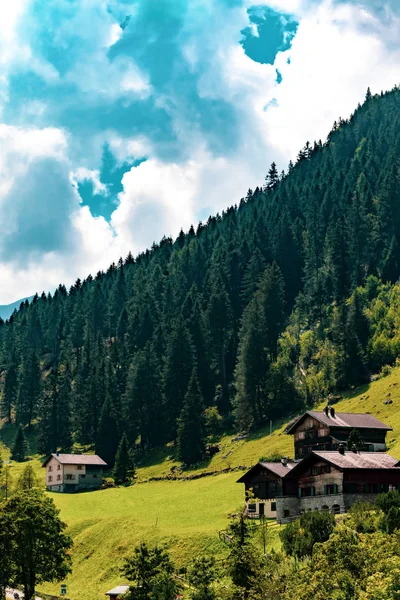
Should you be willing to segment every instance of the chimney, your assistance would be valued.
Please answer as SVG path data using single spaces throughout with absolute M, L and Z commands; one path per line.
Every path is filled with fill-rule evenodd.
M 57 449 L 56 454 L 57 458 L 59 456 L 59 452 Z
M 282 457 L 281 459 L 281 463 L 283 466 L 287 466 L 287 461 L 288 461 L 287 457 Z
M 330 410 L 330 414 L 333 419 L 335 416 L 335 411 L 334 407 L 331 407 Z
M 342 455 L 346 454 L 345 453 L 345 447 L 344 443 L 340 443 L 338 448 L 338 452 Z
M 329 406 L 327 405 L 324 409 L 324 411 L 327 417 L 329 417 Z

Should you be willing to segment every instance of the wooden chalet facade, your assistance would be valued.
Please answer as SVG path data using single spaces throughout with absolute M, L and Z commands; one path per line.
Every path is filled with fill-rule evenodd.
M 385 437 L 390 428 L 369 414 L 336 413 L 332 410 L 321 412 L 308 411 L 287 428 L 287 433 L 294 434 L 294 442 L 296 459 L 292 461 L 283 458 L 281 462 L 260 462 L 243 475 L 237 482 L 245 484 L 246 507 L 245 511 L 248 516 L 274 518 L 281 522 L 288 522 L 307 511 L 324 510 L 339 513 L 345 512 L 357 501 L 374 501 L 377 494 L 395 489 L 400 490 L 400 461 L 383 452 L 386 448 Z M 346 442 L 350 433 L 354 429 L 358 430 L 368 451 L 358 451 L 354 448 L 346 450 Z
M 277 513 L 276 502 L 276 498 L 283 495 L 286 491 L 285 486 L 285 477 L 293 467 L 294 463 L 282 458 L 282 462 L 260 462 L 242 476 L 237 483 L 245 483 L 246 505 L 246 514 L 250 517 L 258 517 L 275 518 Z
M 335 451 L 312 452 L 308 457 L 298 463 L 285 477 L 282 497 L 277 498 L 276 504 L 277 510 L 276 517 L 278 521 L 285 522 L 300 515 L 301 513 L 314 510 L 324 510 L 336 513 L 344 513 L 357 501 L 366 501 L 373 502 L 378 494 L 384 492 L 395 489 L 400 490 L 400 461 L 384 453 L 376 452 L 355 452 L 342 450 Z
M 386 433 L 392 429 L 370 414 L 336 413 L 333 407 L 327 408 L 322 412 L 308 411 L 286 429 L 286 433 L 293 435 L 294 439 L 295 459 L 305 458 L 313 451 L 326 451 L 337 450 L 339 446 L 346 443 L 351 431 L 355 429 L 359 432 L 364 443 L 363 451 L 384 452 L 386 448 Z
M 46 469 L 46 490 L 56 492 L 65 492 L 69 493 L 86 489 L 97 489 L 101 487 L 103 476 L 103 471 L 108 465 L 97 455 L 64 454 L 58 453 L 54 453 L 49 456 L 42 466 Z

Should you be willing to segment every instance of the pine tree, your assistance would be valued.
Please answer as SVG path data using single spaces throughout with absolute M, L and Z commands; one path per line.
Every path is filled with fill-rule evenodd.
M 33 350 L 28 352 L 22 364 L 22 370 L 18 395 L 17 406 L 17 413 L 16 417 L 17 423 L 26 424 L 30 427 L 33 419 L 36 415 L 41 391 L 41 376 L 39 362 L 36 352 Z
M 165 441 L 162 421 L 160 415 L 162 407 L 161 402 L 162 397 L 159 378 L 160 366 L 151 343 L 149 341 L 142 350 L 136 353 L 128 373 L 125 397 L 127 422 L 131 424 L 129 428 L 129 436 L 132 443 L 140 436 L 140 447 L 145 450 L 158 445 Z
M 124 432 L 119 444 L 115 459 L 115 463 L 113 471 L 113 476 L 116 484 L 124 484 L 129 482 L 134 476 L 135 471 L 131 447 L 130 449 L 128 440 Z
M 15 491 L 23 491 L 35 489 L 40 489 L 39 481 L 35 473 L 31 464 L 27 464 L 23 470 L 16 484 Z
M 26 458 L 29 451 L 28 441 L 25 435 L 24 430 L 21 424 L 20 424 L 17 431 L 14 441 L 11 453 L 11 459 L 19 462 L 23 462 Z
M 10 363 L 7 368 L 4 381 L 4 385 L 2 397 L 2 414 L 7 419 L 8 423 L 12 424 L 12 410 L 15 408 L 18 395 L 18 379 L 16 359 L 14 351 Z
M 194 360 L 192 343 L 186 326 L 181 320 L 172 324 L 167 347 L 163 382 L 164 400 L 164 407 L 168 407 L 164 412 L 166 421 L 164 424 L 166 436 L 171 440 L 176 438 L 176 431 L 177 419 L 182 408 L 187 391 L 193 367 Z
M 115 411 L 111 400 L 109 396 L 107 396 L 101 411 L 96 443 L 96 454 L 98 455 L 107 463 L 108 467 L 113 468 L 120 438 Z
M 359 430 L 357 429 L 352 429 L 347 440 L 347 448 L 348 450 L 352 450 L 354 449 L 358 451 L 363 450 L 364 446 L 365 445 Z
M 274 163 L 273 161 L 266 177 L 264 190 L 265 189 L 266 191 L 270 191 L 276 188 L 276 187 L 279 182 L 279 175 L 275 161 Z
M 260 425 L 263 419 L 265 400 L 265 385 L 269 362 L 265 347 L 267 334 L 266 329 L 265 316 L 261 302 L 260 294 L 256 294 L 244 311 L 241 328 L 239 334 L 239 348 L 238 361 L 235 373 L 235 380 L 236 394 L 234 402 L 234 413 L 236 422 L 241 431 L 245 431 L 254 426 Z
M 200 391 L 195 368 L 193 370 L 188 389 L 178 423 L 177 439 L 178 457 L 185 464 L 190 465 L 196 463 L 204 457 L 205 453 L 205 434 L 203 418 L 203 399 Z

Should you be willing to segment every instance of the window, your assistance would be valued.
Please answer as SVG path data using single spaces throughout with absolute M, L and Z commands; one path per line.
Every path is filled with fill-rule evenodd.
M 286 518 L 290 517 L 290 511 L 288 509 L 284 509 L 284 518 Z
M 314 486 L 310 486 L 310 487 L 299 488 L 299 494 L 298 492 L 299 497 L 304 497 L 315 496 L 315 488 Z
M 85 474 L 81 474 L 80 477 L 82 479 L 86 477 L 86 475 Z
M 275 481 L 270 481 L 268 485 L 269 488 L 269 492 L 271 495 L 275 495 L 277 491 L 277 481 L 273 480 Z
M 318 436 L 321 437 L 325 437 L 329 435 L 329 429 L 323 428 L 322 428 L 318 430 Z
M 52 466 L 49 466 L 48 468 L 48 472 L 52 472 Z
M 66 480 L 73 480 L 75 479 L 75 475 L 71 474 L 66 474 Z
M 57 470 L 61 470 L 61 465 L 58 465 L 57 468 Z
M 338 504 L 334 504 L 332 508 L 332 512 L 335 514 L 339 514 L 340 512 L 340 506 Z
M 77 470 L 83 470 L 83 466 L 82 465 L 78 465 L 77 468 Z
M 255 513 L 256 511 L 257 505 L 253 503 L 252 504 L 248 504 L 248 513 Z
M 329 465 L 323 465 L 322 468 L 322 473 L 330 473 L 331 471 L 331 466 Z
M 324 486 L 324 495 L 338 494 L 339 493 L 339 489 L 337 484 L 329 484 Z
M 271 502 L 271 511 L 274 512 L 276 511 L 276 502 Z
M 49 483 L 50 482 L 53 480 L 52 476 L 49 476 L 48 479 Z
M 329 507 L 327 505 L 323 505 L 322 507 L 322 511 L 329 511 Z
M 61 475 L 57 475 L 57 480 L 60 481 L 61 479 Z
M 312 468 L 312 473 L 313 475 L 317 475 L 321 474 L 322 470 L 322 467 L 321 466 L 317 466 Z

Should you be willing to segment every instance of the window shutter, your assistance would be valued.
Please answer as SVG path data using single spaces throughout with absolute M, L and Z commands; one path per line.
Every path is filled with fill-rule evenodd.
M 312 486 L 310 492 L 311 492 L 310 494 L 311 496 L 315 496 L 315 488 L 316 487 Z
M 299 486 L 298 491 L 298 497 L 301 498 L 301 489 Z
M 327 485 L 324 485 L 324 495 L 327 495 Z

